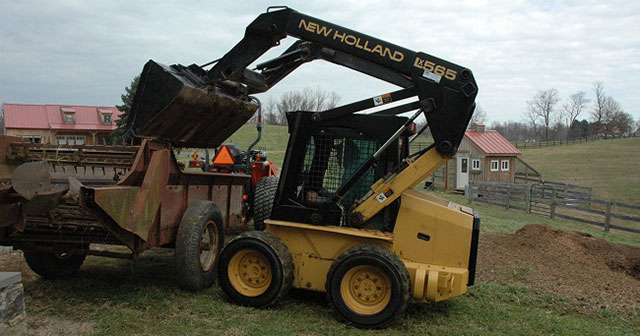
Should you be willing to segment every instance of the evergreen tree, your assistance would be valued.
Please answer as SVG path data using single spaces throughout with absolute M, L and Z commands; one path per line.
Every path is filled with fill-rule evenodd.
M 116 124 L 117 128 L 113 131 L 112 135 L 114 139 L 114 143 L 127 143 L 129 140 L 126 135 L 127 129 L 126 127 L 134 96 L 140 79 L 140 74 L 134 77 L 129 86 L 125 88 L 125 93 L 121 95 L 122 105 L 116 105 L 116 108 L 122 112 L 118 120 L 116 120 Z

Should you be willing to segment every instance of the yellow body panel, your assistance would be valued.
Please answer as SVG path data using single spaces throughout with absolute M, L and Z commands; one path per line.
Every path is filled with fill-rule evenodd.
M 448 160 L 437 152 L 434 147 L 414 160 L 406 159 L 408 166 L 397 174 L 391 175 L 379 180 L 370 187 L 372 192 L 353 212 L 358 213 L 362 216 L 363 223 L 367 221 L 396 199 L 401 196 L 404 191 L 409 190 L 425 179 Z
M 372 230 L 330 226 L 318 226 L 274 220 L 266 220 L 266 231 L 279 237 L 288 248 L 294 260 L 294 287 L 324 292 L 327 273 L 333 262 L 342 253 L 352 247 L 364 244 L 374 244 L 384 247 L 397 254 L 404 263 L 410 274 L 413 301 L 439 301 L 465 293 L 469 274 L 468 269 L 473 223 L 473 217 L 469 208 L 415 191 L 407 191 L 402 194 L 402 202 L 393 234 Z M 429 236 L 429 241 L 417 238 L 419 233 L 424 237 Z

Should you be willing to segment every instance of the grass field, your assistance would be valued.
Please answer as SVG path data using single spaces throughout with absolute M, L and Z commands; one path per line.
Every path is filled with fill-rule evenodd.
M 524 149 L 522 158 L 542 174 L 544 180 L 568 183 L 593 187 L 594 195 L 598 198 L 634 204 L 638 204 L 640 200 L 640 138 L 625 138 L 546 148 L 538 149 Z
M 236 306 L 224 300 L 220 289 L 216 286 L 199 293 L 191 293 L 176 289 L 170 254 L 155 253 L 135 262 L 120 260 L 106 260 L 91 256 L 76 279 L 64 281 L 45 281 L 35 278 L 25 282 L 25 289 L 30 328 L 34 334 L 99 335 L 359 335 L 371 334 L 392 335 L 550 335 L 602 335 L 606 334 L 631 335 L 640 331 L 637 324 L 631 317 L 613 311 L 603 310 L 585 314 L 572 311 L 572 304 L 562 299 L 534 293 L 526 288 L 481 284 L 471 289 L 469 294 L 444 302 L 426 305 L 413 304 L 409 306 L 406 316 L 391 328 L 377 331 L 366 331 L 347 326 L 335 320 L 322 294 L 297 291 L 290 294 L 285 301 L 272 309 L 260 310 Z
M 226 301 L 217 285 L 205 291 L 193 293 L 177 289 L 171 250 L 155 250 L 144 254 L 136 261 L 107 259 L 98 257 L 89 257 L 77 276 L 69 280 L 45 281 L 34 275 L 22 261 L 13 264 L 3 265 L 3 269 L 23 270 L 29 326 L 34 334 L 105 335 L 207 335 L 211 334 L 234 335 L 356 335 L 373 334 L 396 335 L 416 334 L 433 335 L 602 335 L 606 334 L 633 335 L 640 333 L 640 310 L 630 314 L 606 308 L 584 311 L 579 302 L 522 287 L 508 286 L 481 282 L 470 289 L 468 294 L 435 304 L 411 304 L 405 316 L 389 329 L 375 331 L 366 331 L 347 326 L 336 320 L 322 294 L 312 292 L 294 291 L 280 304 L 272 309 L 260 310 L 236 306 Z M 584 231 L 611 241 L 640 246 L 640 240 L 632 236 L 608 234 L 565 221 L 553 221 L 538 216 L 518 214 L 493 206 L 475 203 L 473 207 L 478 211 L 482 219 L 482 236 L 493 233 L 512 233 L 529 223 L 549 224 L 564 229 Z M 463 203 L 465 199 L 461 196 L 435 192 L 439 196 Z

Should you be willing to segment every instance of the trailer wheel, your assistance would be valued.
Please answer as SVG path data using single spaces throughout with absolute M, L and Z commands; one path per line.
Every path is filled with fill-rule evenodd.
M 291 286 L 293 279 L 293 260 L 286 246 L 276 236 L 265 232 L 254 231 L 244 233 L 228 243 L 221 254 L 218 272 L 219 284 L 223 291 L 230 300 L 237 304 L 259 308 L 266 308 L 276 303 L 285 296 Z
M 178 228 L 175 251 L 175 264 L 178 284 L 185 289 L 196 291 L 210 287 L 215 282 L 215 269 L 221 248 L 224 243 L 224 233 L 221 213 L 217 205 L 211 201 L 199 200 L 190 205 L 184 213 Z
M 68 277 L 74 275 L 79 269 L 83 263 L 87 255 L 67 252 L 54 252 L 34 250 L 24 250 L 23 252 L 26 261 L 32 271 L 46 279 L 51 279 Z
M 394 321 L 406 309 L 410 293 L 410 279 L 407 269 L 397 255 L 382 247 L 374 245 L 360 245 L 343 252 L 332 265 L 327 275 L 326 288 L 328 300 L 339 318 L 361 328 L 384 328 Z
M 254 229 L 256 230 L 263 231 L 266 226 L 264 221 L 270 217 L 273 206 L 278 185 L 278 178 L 274 176 L 268 176 L 260 179 L 256 184 L 254 203 Z

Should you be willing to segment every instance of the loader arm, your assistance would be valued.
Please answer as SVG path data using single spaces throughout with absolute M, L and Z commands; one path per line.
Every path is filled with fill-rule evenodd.
M 283 7 L 262 14 L 247 27 L 243 39 L 218 61 L 207 73 L 205 79 L 209 84 L 217 84 L 227 81 L 239 82 L 247 86 L 249 94 L 265 92 L 300 65 L 315 59 L 323 59 L 355 70 L 410 90 L 412 94 L 405 98 L 417 95 L 423 109 L 429 99 L 434 105 L 426 115 L 438 152 L 445 156 L 452 156 L 456 151 L 473 111 L 477 87 L 471 70 L 422 52 L 416 52 L 338 25 L 303 14 L 289 8 Z M 300 39 L 278 58 L 258 65 L 256 71 L 246 68 L 288 35 Z M 382 95 L 351 109 L 345 109 L 335 116 L 352 113 L 394 101 L 393 97 Z

